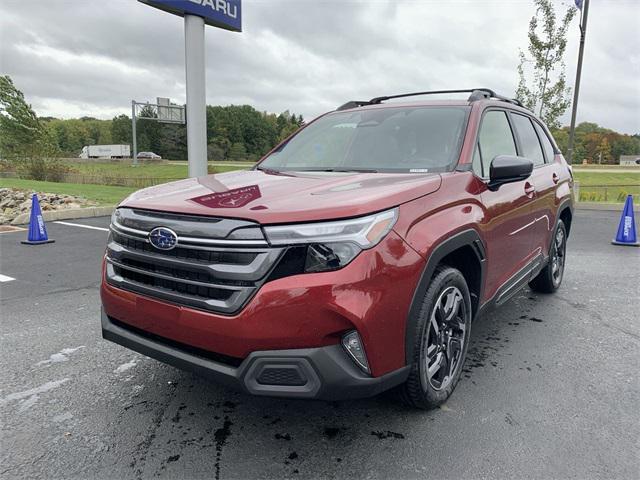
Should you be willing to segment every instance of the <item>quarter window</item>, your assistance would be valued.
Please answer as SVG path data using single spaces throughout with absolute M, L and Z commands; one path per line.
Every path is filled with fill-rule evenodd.
M 517 114 L 512 115 L 514 125 L 519 137 L 522 150 L 521 155 L 532 161 L 535 167 L 536 166 L 544 164 L 544 157 L 541 145 L 535 130 L 531 121 L 528 117 Z
M 535 127 L 539 137 L 542 143 L 544 152 L 545 152 L 546 160 L 549 163 L 553 163 L 555 155 L 555 151 L 547 135 L 542 128 L 538 123 L 534 122 Z
M 491 161 L 498 155 L 516 155 L 516 147 L 512 132 L 505 111 L 489 111 L 484 115 L 480 131 L 478 143 L 481 167 L 481 171 L 476 170 L 476 173 L 486 178 L 489 174 Z M 478 152 L 474 156 L 474 166 L 478 164 L 476 156 Z

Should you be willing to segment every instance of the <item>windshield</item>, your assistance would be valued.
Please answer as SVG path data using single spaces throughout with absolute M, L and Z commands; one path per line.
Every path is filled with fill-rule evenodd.
M 469 107 L 439 107 L 385 108 L 333 113 L 318 119 L 274 151 L 259 164 L 258 168 L 280 171 L 363 171 L 386 172 L 441 172 L 451 170 L 457 162 L 465 129 Z

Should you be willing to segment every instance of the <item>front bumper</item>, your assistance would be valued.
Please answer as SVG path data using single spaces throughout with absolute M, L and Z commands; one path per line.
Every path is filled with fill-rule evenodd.
M 380 377 L 405 366 L 405 325 L 414 290 L 424 266 L 424 260 L 392 231 L 380 244 L 359 254 L 348 266 L 336 271 L 293 275 L 266 282 L 242 310 L 233 315 L 224 315 L 170 302 L 165 299 L 123 289 L 108 283 L 105 269 L 101 289 L 102 304 L 107 315 L 134 329 L 194 348 L 236 358 L 238 364 L 254 352 L 317 348 L 339 344 L 344 332 L 357 330 L 363 342 L 372 376 Z
M 191 371 L 201 376 L 254 395 L 332 400 L 349 399 L 373 396 L 402 383 L 407 379 L 409 372 L 408 365 L 378 377 L 369 377 L 362 373 L 339 345 L 299 349 L 254 351 L 237 366 L 228 365 L 197 354 L 169 340 L 164 341 L 161 337 L 147 335 L 143 332 L 126 326 L 110 317 L 102 309 L 101 318 L 103 338 L 186 371 Z

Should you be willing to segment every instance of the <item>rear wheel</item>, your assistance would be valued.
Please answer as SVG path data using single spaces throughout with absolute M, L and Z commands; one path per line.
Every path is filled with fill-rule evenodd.
M 562 282 L 565 267 L 566 247 L 567 234 L 566 233 L 566 228 L 562 220 L 558 220 L 558 222 L 549 254 L 549 259 L 547 264 L 533 280 L 528 284 L 533 291 L 544 293 L 553 293 L 559 288 Z
M 401 398 L 408 404 L 418 408 L 429 409 L 444 403 L 452 393 L 459 379 L 466 356 L 471 325 L 471 305 L 469 291 L 463 275 L 456 269 L 443 266 L 438 268 L 425 295 L 420 311 L 413 351 L 414 356 L 409 377 L 406 383 L 400 387 Z

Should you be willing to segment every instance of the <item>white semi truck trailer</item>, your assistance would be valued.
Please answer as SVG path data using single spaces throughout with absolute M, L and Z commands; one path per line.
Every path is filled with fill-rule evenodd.
M 88 159 L 93 158 L 126 158 L 131 157 L 130 146 L 128 145 L 121 144 L 119 145 L 94 145 L 84 146 L 78 158 Z

